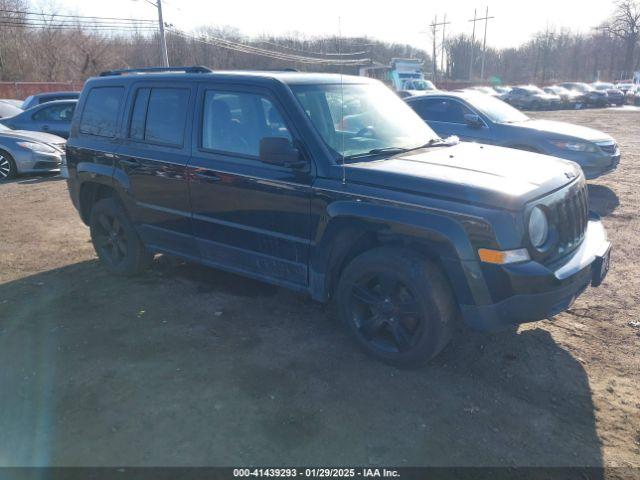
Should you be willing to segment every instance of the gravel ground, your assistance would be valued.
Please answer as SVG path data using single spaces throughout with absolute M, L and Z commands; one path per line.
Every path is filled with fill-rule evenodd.
M 65 182 L 55 177 L 23 178 L 0 185 L 0 428 L 0 465 L 112 466 L 117 465 L 377 465 L 640 466 L 640 327 L 640 233 L 640 112 L 632 111 L 537 112 L 538 117 L 564 120 L 601 129 L 615 136 L 624 155 L 619 170 L 589 184 L 591 207 L 602 215 L 614 248 L 611 271 L 602 287 L 588 290 L 569 311 L 552 319 L 522 326 L 518 331 L 487 335 L 464 332 L 433 363 L 419 370 L 398 370 L 373 361 L 357 350 L 343 331 L 316 303 L 285 290 L 202 267 L 157 260 L 149 273 L 133 279 L 110 278 L 98 265 L 87 231 L 68 199 Z M 606 476 L 617 477 L 623 471 L 611 469 Z

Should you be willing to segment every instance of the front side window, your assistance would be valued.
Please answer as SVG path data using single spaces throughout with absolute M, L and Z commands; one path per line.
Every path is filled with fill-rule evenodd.
M 467 107 L 456 101 L 445 99 L 426 99 L 418 102 L 419 106 L 415 109 L 421 117 L 428 121 L 436 121 L 450 123 L 465 123 L 464 115 L 473 113 Z
M 262 95 L 249 93 L 224 92 L 211 90 L 206 90 L 204 98 L 201 145 L 204 149 L 245 155 L 255 157 L 259 155 L 260 140 L 265 137 L 282 137 L 292 140 L 291 135 L 280 112 L 268 98 Z
M 87 134 L 106 137 L 114 137 L 116 133 L 117 122 L 119 109 L 123 98 L 124 87 L 95 87 L 89 93 L 84 108 L 80 124 L 80 132 Z
M 408 149 L 417 148 L 438 137 L 411 108 L 387 87 L 379 83 L 367 83 L 365 84 L 343 84 L 293 85 L 292 89 L 301 106 L 324 141 L 338 159 L 342 158 L 346 159 L 374 153 L 382 149 Z
M 52 105 L 41 109 L 32 116 L 33 120 L 44 122 L 70 122 L 72 118 L 75 107 L 75 104 L 66 104 L 62 105 Z

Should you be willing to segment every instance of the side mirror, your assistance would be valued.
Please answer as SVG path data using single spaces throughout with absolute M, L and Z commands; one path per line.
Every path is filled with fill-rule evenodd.
M 481 128 L 483 125 L 483 123 L 479 116 L 474 114 L 465 114 L 464 117 L 465 122 L 469 127 L 474 128 Z
M 260 140 L 259 149 L 259 160 L 265 163 L 291 168 L 301 168 L 307 164 L 301 157 L 300 151 L 294 147 L 289 139 L 281 137 L 264 137 Z

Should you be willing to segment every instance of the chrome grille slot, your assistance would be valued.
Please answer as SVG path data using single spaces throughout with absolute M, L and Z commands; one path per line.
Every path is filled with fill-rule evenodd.
M 536 252 L 534 256 L 539 260 L 545 262 L 552 262 L 572 251 L 582 242 L 588 223 L 588 193 L 585 182 L 581 179 L 570 186 L 536 202 L 546 206 L 549 216 L 550 228 L 556 232 L 554 242 L 546 251 Z

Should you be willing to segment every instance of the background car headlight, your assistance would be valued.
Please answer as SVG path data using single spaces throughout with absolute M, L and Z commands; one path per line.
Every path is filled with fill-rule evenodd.
M 30 142 L 17 142 L 17 145 L 21 147 L 35 152 L 42 153 L 56 153 L 55 149 L 47 145 L 42 143 Z
M 547 217 L 543 210 L 539 207 L 534 207 L 529 216 L 528 230 L 531 243 L 536 249 L 540 249 L 545 243 L 548 237 L 549 231 L 549 226 Z
M 596 148 L 593 144 L 586 142 L 564 141 L 552 141 L 551 143 L 558 148 L 563 150 L 567 150 L 577 152 L 587 152 L 592 153 L 597 151 Z

